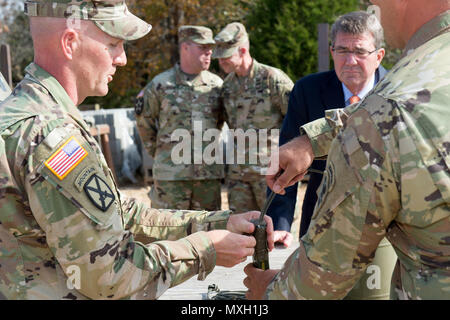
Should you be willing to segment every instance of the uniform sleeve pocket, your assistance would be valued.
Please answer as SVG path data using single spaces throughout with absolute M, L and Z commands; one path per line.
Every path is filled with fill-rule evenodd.
M 312 219 L 311 226 L 313 236 L 319 238 L 322 233 L 327 229 L 344 230 L 355 237 L 364 223 L 368 204 L 370 197 L 370 192 L 367 193 L 366 182 L 358 169 L 368 163 L 357 140 L 355 141 L 350 137 L 345 138 L 345 132 L 333 141 L 330 154 L 321 184 L 317 192 L 318 198 Z

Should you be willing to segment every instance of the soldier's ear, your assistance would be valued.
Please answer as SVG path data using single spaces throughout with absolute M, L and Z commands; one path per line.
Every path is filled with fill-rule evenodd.
M 60 39 L 60 42 L 63 55 L 69 60 L 73 60 L 76 51 L 80 49 L 81 45 L 79 33 L 73 29 L 67 29 L 63 31 L 63 32 Z
M 180 51 L 185 50 L 187 50 L 188 46 L 188 42 L 184 41 L 186 42 L 183 42 L 179 45 Z

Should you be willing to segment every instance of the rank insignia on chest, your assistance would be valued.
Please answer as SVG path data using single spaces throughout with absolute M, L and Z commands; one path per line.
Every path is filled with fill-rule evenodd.
M 82 162 L 84 158 L 88 155 L 87 151 L 86 151 L 73 136 L 67 141 L 45 162 L 45 166 L 52 172 L 62 181 L 76 166 Z
M 144 102 L 143 97 L 139 98 L 137 98 L 135 104 L 135 112 L 137 115 L 141 115 L 143 110 Z
M 88 197 L 95 206 L 104 212 L 108 210 L 108 209 L 114 201 L 115 197 L 110 188 L 105 181 L 96 174 L 93 174 L 85 184 L 83 188 Z
M 141 90 L 141 91 L 138 95 L 135 102 L 135 112 L 137 115 L 141 115 L 143 110 L 144 104 L 144 90 Z

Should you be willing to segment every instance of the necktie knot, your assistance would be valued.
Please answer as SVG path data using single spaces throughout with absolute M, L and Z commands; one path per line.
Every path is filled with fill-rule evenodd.
M 349 100 L 351 105 L 352 104 L 353 104 L 360 101 L 361 99 L 356 95 L 354 96 L 352 96 Z

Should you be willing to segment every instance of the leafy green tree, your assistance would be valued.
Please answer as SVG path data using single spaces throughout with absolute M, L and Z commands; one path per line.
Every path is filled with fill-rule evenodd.
M 133 99 L 141 89 L 147 83 L 157 74 L 172 66 L 178 59 L 178 44 L 177 31 L 179 26 L 190 24 L 208 26 L 216 32 L 230 21 L 240 20 L 247 10 L 242 4 L 247 4 L 251 0 L 186 0 L 182 1 L 170 0 L 128 0 L 127 4 L 132 12 L 152 24 L 153 29 L 149 35 L 137 41 L 127 42 L 126 47 L 128 62 L 126 67 L 118 68 L 114 81 L 110 85 L 110 93 L 105 97 L 94 97 L 86 99 L 85 104 L 93 104 L 98 103 L 104 108 L 110 108 L 129 107 L 133 106 Z M 10 45 L 13 68 L 13 82 L 17 84 L 23 77 L 23 70 L 33 59 L 33 50 L 28 19 L 23 13 L 23 0 L 0 0 L 0 41 Z M 217 64 L 215 64 L 215 72 L 219 72 Z
M 327 23 L 331 25 L 339 15 L 359 9 L 359 0 L 342 0 L 338 1 L 332 0 L 258 0 L 251 7 L 245 21 L 250 36 L 250 50 L 253 56 L 260 62 L 280 68 L 284 71 L 294 80 L 311 73 L 317 72 L 318 58 L 318 46 L 317 41 L 318 23 Z
M 29 23 L 28 19 L 23 12 L 23 0 L 18 1 L 8 0 L 2 0 L 0 3 L 0 42 L 9 44 L 10 48 L 12 67 L 12 78 L 14 85 L 23 78 L 23 70 L 33 59 L 33 50 L 31 36 L 29 32 Z
M 370 4 L 368 0 L 243 0 L 127 0 L 131 11 L 152 24 L 153 29 L 149 35 L 137 41 L 127 42 L 126 47 L 128 62 L 126 67 L 118 68 L 114 80 L 110 85 L 110 93 L 105 97 L 94 97 L 86 99 L 85 104 L 98 103 L 104 108 L 132 107 L 134 98 L 138 93 L 154 76 L 172 66 L 178 59 L 178 44 L 177 31 L 179 26 L 191 24 L 209 26 L 215 34 L 230 22 L 239 21 L 245 24 L 250 35 L 252 55 L 261 62 L 278 67 L 287 72 L 293 80 L 313 72 L 317 72 L 317 23 L 332 23 L 340 14 L 360 8 L 364 11 Z M 0 0 L 0 42 L 8 43 L 11 47 L 13 82 L 17 84 L 23 77 L 23 70 L 33 59 L 32 41 L 29 32 L 28 18 L 23 14 L 23 0 Z M 389 68 L 399 59 L 400 51 L 387 47 L 387 55 L 382 64 Z M 219 69 L 217 61 L 213 60 L 211 71 L 223 75 Z
M 153 28 L 149 35 L 139 40 L 127 43 L 126 47 L 128 60 L 127 66 L 118 69 L 113 81 L 110 85 L 110 93 L 104 98 L 90 98 L 86 100 L 87 104 L 99 103 L 103 108 L 132 107 L 134 98 L 145 85 L 156 75 L 171 67 L 178 59 L 178 28 L 183 25 L 201 25 L 209 27 L 216 33 L 229 22 L 241 19 L 245 14 L 247 9 L 244 5 L 249 1 L 223 0 L 186 0 L 182 1 L 170 0 L 136 0 L 128 2 L 132 12 L 152 24 Z M 218 65 L 214 62 L 212 71 L 219 73 Z

